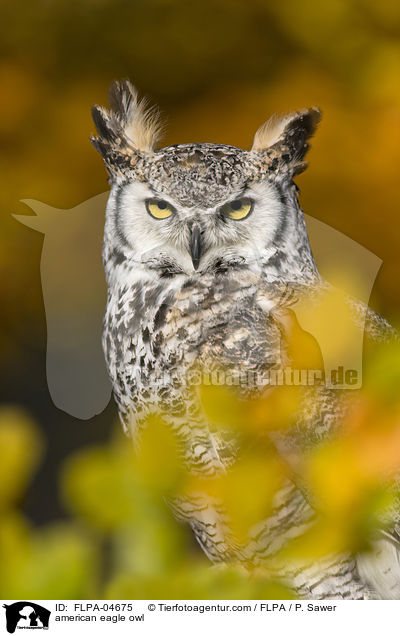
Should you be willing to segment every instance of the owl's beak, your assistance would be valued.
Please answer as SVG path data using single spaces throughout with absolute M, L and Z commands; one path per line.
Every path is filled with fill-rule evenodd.
M 196 271 L 199 266 L 201 255 L 201 230 L 199 225 L 193 225 L 191 232 L 190 249 L 193 266 Z

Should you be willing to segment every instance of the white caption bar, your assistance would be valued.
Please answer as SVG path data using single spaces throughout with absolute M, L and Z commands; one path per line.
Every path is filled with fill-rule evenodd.
M 225 601 L 162 601 L 158 600 L 120 601 L 90 601 L 52 600 L 46 601 L 6 600 L 1 602 L 0 634 L 12 633 L 18 636 L 28 636 L 35 631 L 35 636 L 57 634 L 71 634 L 75 636 L 95 634 L 140 634 L 144 636 L 162 632 L 157 630 L 167 630 L 177 636 L 183 635 L 204 636 L 204 629 L 210 634 L 221 633 L 225 630 L 241 631 L 252 630 L 258 634 L 272 634 L 274 630 L 294 630 L 293 633 L 310 636 L 325 636 L 351 633 L 355 630 L 364 636 L 375 635 L 393 619 L 393 624 L 397 624 L 400 608 L 400 601 Z

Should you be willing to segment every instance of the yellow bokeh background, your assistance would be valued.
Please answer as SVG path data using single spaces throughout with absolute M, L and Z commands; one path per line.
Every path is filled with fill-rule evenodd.
M 40 274 L 42 235 L 18 223 L 11 215 L 30 213 L 20 199 L 37 199 L 57 208 L 69 209 L 107 189 L 105 169 L 88 139 L 94 128 L 89 111 L 93 103 L 105 104 L 111 80 L 127 77 L 162 110 L 167 122 L 165 144 L 195 141 L 223 142 L 249 149 L 255 130 L 268 116 L 312 105 L 322 108 L 323 120 L 312 144 L 309 170 L 298 178 L 304 210 L 359 242 L 384 261 L 372 294 L 372 305 L 397 323 L 400 310 L 399 278 L 400 274 L 398 219 L 399 210 L 400 118 L 400 5 L 393 0 L 314 0 L 275 2 L 263 0 L 204 0 L 201 4 L 179 0 L 83 0 L 28 3 L 24 0 L 16 4 L 1 2 L 0 107 L 1 158 L 0 285 L 2 312 L 0 327 L 1 372 L 0 451 L 0 556 L 3 567 L 0 596 L 17 598 L 166 597 L 166 579 L 171 597 L 214 598 L 280 598 L 291 594 L 275 582 L 255 576 L 250 582 L 239 569 L 211 569 L 187 532 L 152 497 L 163 490 L 154 475 L 151 452 L 132 473 L 130 451 L 114 431 L 115 409 L 112 405 L 102 415 L 81 423 L 52 406 L 45 377 L 46 325 Z M 365 408 L 386 424 L 387 437 L 359 418 L 365 424 L 350 427 L 349 436 L 315 452 L 304 469 L 324 512 L 317 549 L 353 547 L 358 529 L 387 505 L 387 493 L 378 490 L 386 459 L 391 469 L 398 459 L 390 450 L 399 439 L 396 427 L 399 357 L 396 351 L 377 356 Z M 271 493 L 266 489 L 265 500 L 249 502 L 244 520 L 231 502 L 228 481 L 214 487 L 226 502 L 240 537 L 261 507 L 268 508 Z M 174 462 L 162 466 L 169 485 L 182 480 Z M 246 490 L 245 464 L 232 474 L 233 484 Z M 346 465 L 349 489 L 332 488 Z M 254 411 L 254 431 L 267 424 L 262 413 Z M 264 470 L 256 461 L 247 476 L 259 479 Z M 280 482 L 281 474 L 272 461 L 273 481 Z M 313 536 L 304 538 L 303 550 L 316 543 Z M 287 398 L 273 402 L 284 406 L 282 420 L 286 419 Z M 370 461 L 371 448 L 379 449 L 375 463 Z

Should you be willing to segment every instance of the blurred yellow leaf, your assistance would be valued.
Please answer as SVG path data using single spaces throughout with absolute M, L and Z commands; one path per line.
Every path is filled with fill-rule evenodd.
M 5 528 L 15 532 L 18 523 L 20 530 L 20 543 L 12 546 L 8 540 L 11 549 L 2 555 L 2 573 L 0 584 L 2 598 L 29 598 L 33 599 L 86 598 L 96 597 L 99 591 L 96 587 L 98 556 L 92 539 L 85 535 L 74 524 L 55 524 L 28 534 L 24 531 L 21 537 L 21 523 L 14 519 L 8 521 Z M 3 526 L 2 535 L 6 531 Z
M 176 488 L 181 477 L 183 469 L 183 464 L 173 432 L 163 421 L 160 417 L 151 416 L 146 421 L 140 439 L 140 446 L 136 456 L 133 461 L 133 465 L 135 474 L 142 485 L 146 487 L 153 492 L 167 494 L 172 489 Z
M 22 409 L 15 407 L 3 407 L 0 411 L 0 511 L 17 502 L 21 497 L 41 458 L 43 449 L 42 438 L 37 427 L 33 421 Z
M 109 531 L 116 528 L 132 515 L 135 508 L 135 502 L 137 495 L 136 486 L 131 467 L 121 460 L 113 447 L 104 446 L 91 448 L 76 454 L 69 458 L 63 467 L 61 483 L 63 495 L 68 508 L 93 526 L 102 530 Z
M 220 565 L 212 566 L 206 563 L 193 560 L 191 564 L 171 571 L 167 577 L 143 577 L 135 578 L 124 575 L 119 575 L 112 580 L 106 590 L 106 598 L 135 599 L 145 599 L 149 598 L 163 600 L 167 598 L 172 599 L 205 600 L 228 599 L 292 599 L 296 596 L 281 583 L 269 578 L 268 574 L 253 576 L 241 566 Z

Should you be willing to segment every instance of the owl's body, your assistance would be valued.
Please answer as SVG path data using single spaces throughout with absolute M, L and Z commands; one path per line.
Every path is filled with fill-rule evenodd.
M 107 211 L 103 254 L 108 288 L 103 344 L 114 393 L 125 428 L 136 441 L 149 413 L 161 413 L 176 435 L 188 473 L 208 479 L 228 472 L 241 453 L 241 433 L 216 429 L 206 416 L 192 378 L 199 372 L 221 370 L 240 378 L 239 391 L 243 397 L 253 397 L 265 391 L 271 369 L 284 369 L 290 355 L 284 346 L 285 316 L 295 299 L 324 289 L 310 250 L 303 214 L 298 203 L 293 176 L 305 167 L 303 160 L 309 138 L 320 116 L 317 108 L 294 114 L 268 128 L 259 129 L 251 152 L 217 144 L 190 144 L 153 150 L 156 134 L 155 120 L 148 116 L 129 83 L 115 84 L 110 98 L 116 113 L 97 108 L 93 114 L 100 136 L 93 141 L 103 156 L 113 181 Z M 171 504 L 177 517 L 190 523 L 202 548 L 213 562 L 237 561 L 257 567 L 273 562 L 273 556 L 293 538 L 302 534 L 316 520 L 310 498 L 295 481 L 286 478 L 276 493 L 270 514 L 249 530 L 247 541 L 237 542 L 231 532 L 229 518 L 220 502 L 201 493 L 171 498 Z M 400 568 L 393 562 L 392 592 L 374 589 L 368 562 L 360 569 L 351 554 L 341 554 L 312 563 L 289 564 L 275 573 L 305 598 L 372 598 L 400 594 Z M 296 420 L 288 433 L 271 435 L 270 443 L 281 452 L 309 446 L 333 432 L 346 408 L 347 394 L 320 386 L 304 388 Z M 386 338 L 391 329 L 381 319 L 368 314 L 369 329 Z M 355 313 L 363 324 L 366 309 L 357 306 Z

